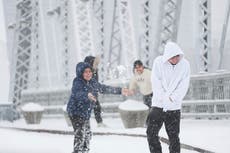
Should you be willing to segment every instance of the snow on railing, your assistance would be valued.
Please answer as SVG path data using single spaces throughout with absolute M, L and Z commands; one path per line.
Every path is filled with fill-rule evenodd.
M 220 73 L 205 73 L 191 76 L 190 86 L 182 105 L 182 117 L 187 117 L 204 118 L 202 117 L 209 118 L 219 118 L 223 117 L 230 118 L 230 72 L 224 72 Z M 60 108 L 60 106 L 65 105 L 68 101 L 69 96 L 71 87 L 67 88 L 59 89 L 51 89 L 31 90 L 27 89 L 22 91 L 22 100 L 21 98 L 22 103 L 33 102 L 41 104 L 45 109 L 45 113 L 51 114 L 53 113 L 57 114 L 63 113 Z M 128 98 L 120 95 L 100 95 L 99 100 L 103 107 L 103 111 L 106 112 L 117 113 L 118 109 L 119 102 L 125 101 Z M 108 81 L 105 83 L 114 86 L 123 86 L 121 87 L 127 86 L 128 82 L 126 79 L 122 81 L 111 81 L 113 82 Z M 142 99 L 140 95 L 137 97 L 133 98 L 138 100 Z M 54 106 L 51 110 L 50 106 Z M 111 103 L 111 106 L 106 105 Z
M 206 73 L 197 75 L 193 75 L 191 78 L 190 85 L 189 89 L 187 93 L 184 101 L 182 105 L 182 116 L 184 117 L 207 118 L 213 119 L 222 118 L 230 118 L 230 72 L 223 72 L 221 73 Z

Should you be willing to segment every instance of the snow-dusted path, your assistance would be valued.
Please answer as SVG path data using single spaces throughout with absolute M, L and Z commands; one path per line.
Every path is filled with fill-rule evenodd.
M 0 129 L 0 153 L 27 153 L 31 152 L 35 153 L 39 152 L 46 153 L 66 153 L 71 152 L 72 148 L 72 144 L 73 136 L 59 135 L 54 134 L 38 133 L 26 132 L 10 130 Z M 229 138 L 230 136 L 230 120 L 182 120 L 181 125 L 181 131 L 180 135 L 182 143 L 209 150 L 214 152 L 221 153 L 225 153 L 230 152 L 229 148 L 230 144 Z M 129 152 L 136 153 L 149 153 L 148 149 L 147 142 L 146 138 L 131 137 L 123 136 L 116 136 L 112 135 L 106 136 L 94 135 L 91 144 L 91 153 L 125 153 Z M 23 119 L 21 119 L 13 123 L 5 122 L 0 122 L 0 126 L 15 127 L 33 129 L 44 129 L 72 131 L 72 128 L 67 126 L 64 118 L 56 119 L 47 118 L 42 120 L 41 124 L 37 125 L 27 125 Z M 140 134 L 145 134 L 145 128 L 125 129 L 122 124 L 121 120 L 118 118 L 105 118 L 104 122 L 109 126 L 105 128 L 98 128 L 93 118 L 91 122 L 93 132 L 108 132 L 117 133 Z M 166 144 L 162 144 L 163 146 L 164 153 L 168 153 L 168 147 Z M 167 138 L 164 128 L 161 129 L 160 135 Z M 184 150 L 183 148 L 182 153 L 192 153 L 192 151 Z
M 73 136 L 69 136 L 56 134 L 38 133 L 28 132 L 0 129 L 0 134 L 1 138 L 0 145 L 0 153 L 71 153 L 72 150 Z M 91 149 L 90 153 L 149 153 L 147 144 L 147 140 L 145 138 L 141 138 L 124 136 L 101 136 L 95 135 L 91 142 Z M 167 153 L 167 145 L 163 143 L 163 151 Z M 193 153 L 192 151 L 182 150 L 182 153 Z

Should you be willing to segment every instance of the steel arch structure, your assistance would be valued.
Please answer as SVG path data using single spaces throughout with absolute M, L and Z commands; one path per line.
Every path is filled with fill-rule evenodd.
M 162 55 L 164 46 L 165 45 L 167 41 L 171 40 L 172 41 L 177 41 L 178 24 L 179 24 L 182 1 L 183 0 L 162 0 L 160 3 L 160 11 L 158 19 L 158 25 L 157 36 L 158 40 L 156 42 L 155 51 L 159 52 L 157 53 Z
M 33 4 L 31 0 L 21 0 L 17 5 L 17 9 L 16 14 L 17 12 L 17 18 L 15 30 L 15 46 L 16 46 L 14 51 L 13 52 L 13 62 L 13 68 L 11 71 L 11 77 L 13 77 L 13 82 L 11 82 L 10 89 L 12 93 L 12 99 L 13 103 L 17 104 L 20 102 L 21 92 L 22 90 L 27 88 L 29 83 L 29 72 L 31 64 L 32 40 L 32 33 L 34 30 L 32 26 L 33 20 L 33 11 L 38 11 L 35 9 L 33 9 Z
M 164 45 L 168 40 L 177 41 L 181 10 L 182 4 L 182 0 L 159 0 L 158 14 L 159 16 L 155 28 L 151 19 L 155 17 L 152 12 L 153 5 L 150 0 L 143 0 L 138 3 L 139 7 L 134 7 L 135 1 L 129 0 L 113 0 L 111 5 L 105 4 L 109 1 L 99 0 L 90 0 L 86 1 L 74 0 L 48 0 L 50 3 L 51 1 L 57 5 L 54 11 L 59 15 L 55 26 L 60 31 L 56 36 L 60 37 L 58 43 L 59 47 L 57 51 L 61 55 L 61 60 L 57 60 L 56 63 L 60 70 L 61 82 L 65 88 L 70 85 L 70 58 L 77 58 L 71 57 L 73 52 L 70 48 L 70 37 L 73 35 L 77 37 L 73 42 L 78 45 L 76 48 L 77 56 L 81 59 L 88 55 L 99 55 L 101 58 L 100 69 L 101 81 L 118 77 L 112 72 L 119 65 L 131 65 L 134 60 L 139 58 L 149 67 L 153 59 L 151 59 L 153 51 L 157 55 L 162 54 Z M 41 20 L 47 20 L 46 16 L 40 19 L 41 11 L 48 11 L 45 6 L 46 3 L 42 1 L 44 5 L 40 5 L 41 0 L 19 0 L 17 4 L 17 10 L 14 49 L 14 58 L 11 62 L 12 67 L 11 74 L 12 79 L 11 90 L 14 103 L 20 102 L 20 92 L 25 89 L 30 88 L 40 88 L 41 70 L 41 58 L 40 53 L 45 45 L 50 45 L 41 43 L 45 36 Z M 195 34 L 199 36 L 198 42 L 200 67 L 200 71 L 208 71 L 211 34 L 210 19 L 210 0 L 196 0 L 197 14 L 197 18 L 195 18 L 199 32 Z M 156 35 L 155 42 L 151 42 L 153 29 L 156 28 Z M 112 23 L 107 25 L 108 16 L 112 19 Z M 72 28 L 77 31 L 71 33 Z M 152 51 L 151 44 L 155 44 Z M 74 18 L 75 21 L 71 21 L 70 17 Z M 138 10 L 133 11 L 133 7 Z M 140 13 L 135 15 L 135 11 Z M 45 57 L 47 61 L 50 57 Z M 111 24 L 111 27 L 105 27 Z M 138 30 L 134 29 L 138 26 Z

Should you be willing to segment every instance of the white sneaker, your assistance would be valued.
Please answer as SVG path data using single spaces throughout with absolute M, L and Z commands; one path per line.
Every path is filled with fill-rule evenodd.
M 103 123 L 99 123 L 98 122 L 97 127 L 107 127 L 107 125 Z

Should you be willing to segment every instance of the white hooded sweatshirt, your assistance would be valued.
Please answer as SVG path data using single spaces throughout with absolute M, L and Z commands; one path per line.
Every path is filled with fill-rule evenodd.
M 184 55 L 183 51 L 181 49 L 177 44 L 172 42 L 168 42 L 165 47 L 163 56 L 160 56 L 155 59 L 153 64 L 151 77 L 153 94 L 152 102 L 152 106 L 156 107 L 163 108 L 164 111 L 171 110 L 177 110 L 181 109 L 181 107 L 182 101 L 187 91 L 189 86 L 190 76 L 190 66 L 188 61 L 183 57 Z M 177 56 L 175 55 L 180 55 L 180 60 L 176 65 L 172 65 L 168 60 L 174 56 Z

